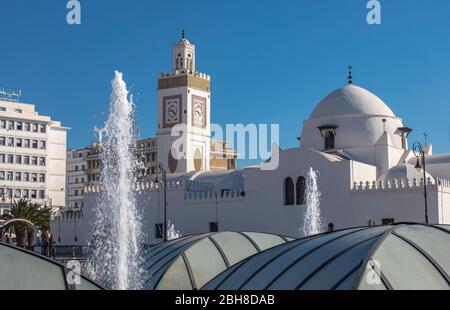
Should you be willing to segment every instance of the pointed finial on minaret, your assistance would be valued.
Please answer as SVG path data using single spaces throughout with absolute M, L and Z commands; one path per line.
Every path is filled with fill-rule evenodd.
M 349 65 L 348 68 L 349 69 L 348 76 L 348 84 L 351 85 L 353 84 L 352 69 L 352 65 Z
M 182 39 L 185 39 L 185 31 L 183 28 L 182 33 Z

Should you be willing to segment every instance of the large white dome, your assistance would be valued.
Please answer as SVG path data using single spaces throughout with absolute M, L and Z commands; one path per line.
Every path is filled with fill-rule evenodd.
M 313 111 L 310 118 L 317 118 L 330 116 L 347 115 L 371 115 L 396 117 L 392 111 L 380 98 L 368 91 L 360 87 L 353 85 L 348 85 L 333 92 L 321 101 Z
M 334 149 L 339 150 L 344 150 L 355 157 L 367 163 L 374 163 L 376 160 L 374 153 L 374 145 L 386 144 L 382 141 L 382 137 L 385 131 L 388 136 L 389 145 L 397 148 L 401 153 L 402 147 L 401 138 L 398 132 L 398 128 L 404 127 L 401 119 L 395 116 L 391 109 L 379 98 L 370 92 L 360 87 L 353 85 L 348 85 L 344 87 L 334 91 L 321 101 L 316 107 L 308 120 L 304 121 L 301 137 L 301 146 L 318 150 L 325 150 L 324 137 L 321 128 L 334 128 L 335 135 L 334 142 Z

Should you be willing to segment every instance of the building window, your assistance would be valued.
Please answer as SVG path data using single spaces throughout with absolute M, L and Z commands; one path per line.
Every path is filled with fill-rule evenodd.
M 16 164 L 22 164 L 22 155 L 16 155 Z
M 46 141 L 41 140 L 40 142 L 39 140 L 39 149 L 46 149 Z
M 38 132 L 38 124 L 34 123 L 32 125 L 32 131 L 34 132 Z
M 6 120 L 0 120 L 0 128 L 2 129 L 6 129 Z M 0 110 L 1 112 L 1 107 Z
M 24 124 L 24 130 L 26 131 L 30 131 L 31 129 L 31 124 L 27 122 Z
M 0 171 L 0 180 L 5 180 L 5 172 L 4 171 Z
M 20 172 L 16 172 L 15 175 L 15 181 L 21 181 L 21 173 Z
M 29 182 L 30 178 L 30 174 L 28 172 L 24 172 L 26 173 L 23 173 L 23 181 L 25 182 Z
M 41 124 L 40 127 L 40 132 L 42 133 L 46 133 L 46 125 L 45 124 Z
M 39 174 L 39 182 L 44 183 L 45 181 L 45 174 Z
M 19 189 L 15 189 L 14 193 L 14 197 L 16 198 L 20 198 L 21 196 L 21 190 Z
M 304 205 L 305 203 L 305 197 L 306 185 L 306 181 L 305 177 L 301 176 L 297 178 L 296 187 L 296 204 L 299 205 Z
M 9 181 L 13 181 L 13 172 L 7 172 L 7 180 Z
M 284 180 L 284 204 L 288 206 L 289 205 L 294 205 L 295 201 L 294 200 L 295 193 L 294 192 L 294 184 L 292 178 L 289 177 Z
M 14 155 L 10 154 L 8 154 L 7 157 L 7 163 L 13 164 L 14 162 Z
M 29 165 L 30 163 L 30 156 L 24 156 L 24 163 L 25 165 Z
M 6 144 L 6 138 L 4 137 L 0 137 L 0 144 L 1 146 L 5 146 Z
M 32 140 L 32 148 L 37 149 L 38 147 L 38 140 Z
M 5 154 L 0 154 L 0 163 L 5 163 Z
M 22 113 L 22 110 L 20 109 L 15 109 L 15 112 L 18 113 Z
M 44 166 L 46 165 L 46 158 L 44 157 L 40 157 L 39 160 L 39 165 Z
M 393 218 L 385 218 L 383 219 L 382 220 L 382 225 L 390 225 L 395 223 L 395 219 Z
M 29 198 L 29 190 L 28 189 L 24 189 L 23 192 L 23 198 Z
M 37 197 L 37 190 L 31 190 L 31 197 L 32 199 L 36 199 Z
M 155 238 L 158 239 L 162 239 L 164 234 L 163 229 L 163 225 L 162 223 L 158 223 L 156 224 L 155 225 Z
M 31 159 L 31 165 L 37 165 L 38 163 L 38 158 L 36 156 L 32 156 Z
M 37 182 L 37 174 L 36 173 L 32 173 L 31 176 L 31 181 L 33 182 Z
M 22 138 L 17 138 L 16 141 L 16 147 L 22 147 L 22 140 L 23 142 Z
M 14 138 L 10 137 L 7 139 L 7 146 L 13 147 L 14 145 Z
M 45 190 L 39 190 L 39 197 L 40 199 L 44 199 L 45 197 Z
M 335 134 L 331 131 L 327 131 L 324 136 L 325 151 L 326 150 L 333 150 L 335 147 Z
M 210 222 L 209 225 L 209 231 L 212 232 L 217 232 L 219 231 L 218 222 Z
M 14 121 L 8 121 L 8 130 L 14 130 Z

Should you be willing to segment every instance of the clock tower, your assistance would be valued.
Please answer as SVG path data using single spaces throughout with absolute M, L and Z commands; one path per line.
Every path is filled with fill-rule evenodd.
M 210 129 L 210 76 L 196 71 L 196 53 L 195 46 L 186 39 L 183 31 L 182 38 L 173 46 L 172 73 L 161 73 L 158 82 L 158 119 L 157 142 L 157 153 L 158 161 L 163 163 L 167 173 L 184 173 L 192 171 L 209 170 L 210 166 L 210 140 L 211 136 Z

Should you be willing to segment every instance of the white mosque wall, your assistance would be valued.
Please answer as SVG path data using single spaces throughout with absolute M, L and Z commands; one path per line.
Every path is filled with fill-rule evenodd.
M 424 222 L 424 209 L 423 186 L 420 180 L 407 180 L 376 182 L 376 167 L 355 161 L 345 160 L 304 148 L 296 148 L 281 152 L 279 168 L 275 170 L 263 170 L 256 168 L 244 168 L 244 185 L 242 189 L 223 193 L 211 191 L 209 184 L 197 182 L 169 182 L 167 190 L 167 218 L 183 236 L 208 232 L 210 223 L 218 222 L 219 231 L 257 231 L 273 233 L 296 237 L 302 237 L 301 231 L 306 205 L 285 206 L 283 184 L 284 178 L 291 177 L 295 183 L 299 176 L 305 176 L 310 167 L 319 172 L 318 184 L 321 195 L 322 230 L 326 231 L 328 223 L 333 223 L 335 229 L 357 226 L 365 226 L 371 223 L 381 225 L 384 219 L 392 219 L 397 222 Z M 52 229 L 56 236 L 61 238 L 60 244 L 70 245 L 86 244 L 90 234 L 94 217 L 92 207 L 96 205 L 99 196 L 97 187 L 88 187 L 83 210 L 83 217 L 78 219 L 69 217 L 60 221 L 52 221 Z M 164 222 L 163 193 L 154 183 L 141 183 L 136 186 L 138 207 L 142 215 L 144 242 L 150 244 L 160 242 L 155 235 L 155 224 Z M 429 181 L 428 188 L 429 217 L 430 223 L 450 223 L 450 181 L 442 179 Z
M 218 222 L 220 231 L 256 231 L 276 233 L 296 237 L 302 237 L 301 229 L 306 206 L 284 206 L 282 181 L 285 176 L 297 171 L 301 174 L 309 168 L 306 164 L 302 167 L 299 165 L 281 167 L 280 171 L 259 171 L 255 169 L 246 169 L 246 177 L 249 181 L 246 185 L 244 196 L 237 193 L 222 197 L 209 192 L 187 194 L 184 187 L 168 189 L 167 202 L 167 218 L 183 236 L 194 234 L 209 232 L 209 223 Z M 383 219 L 392 219 L 397 222 L 424 222 L 424 198 L 421 184 L 412 182 L 407 186 L 405 181 L 394 183 L 360 183 L 352 188 L 348 187 L 347 182 L 343 182 L 341 177 L 330 178 L 331 172 L 318 164 L 322 170 L 319 179 L 319 188 L 322 192 L 321 203 L 323 230 L 327 229 L 328 223 L 333 223 L 336 229 L 357 226 L 367 226 L 370 222 L 381 226 Z M 95 205 L 99 196 L 96 192 L 86 194 L 83 215 L 67 215 L 64 219 L 52 221 L 52 230 L 55 235 L 55 241 L 60 237 L 59 245 L 86 245 L 92 228 L 93 213 L 90 208 Z M 138 205 L 143 217 L 143 241 L 148 244 L 159 243 L 161 239 L 155 239 L 155 224 L 163 222 L 163 192 L 155 189 L 146 189 L 138 193 Z M 430 183 L 428 191 L 429 217 L 430 223 L 450 223 L 450 181 L 441 181 L 441 186 Z M 343 171 L 349 171 L 347 162 L 337 164 Z M 252 182 L 253 178 L 262 178 L 266 181 L 260 183 Z

